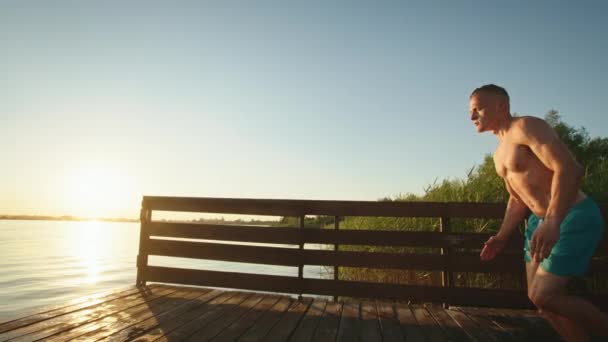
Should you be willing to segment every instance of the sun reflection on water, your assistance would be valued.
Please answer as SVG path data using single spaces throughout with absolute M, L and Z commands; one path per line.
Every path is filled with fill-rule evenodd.
M 70 236 L 70 241 L 68 245 L 71 249 L 72 255 L 78 258 L 81 276 L 78 277 L 78 285 L 93 285 L 98 283 L 103 269 L 103 259 L 109 252 L 111 247 L 110 234 L 104 234 L 103 224 L 97 221 L 89 221 L 85 222 L 81 222 L 75 233 Z

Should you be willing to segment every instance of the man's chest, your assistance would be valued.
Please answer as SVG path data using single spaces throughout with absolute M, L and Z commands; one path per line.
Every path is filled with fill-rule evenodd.
M 494 160 L 497 173 L 504 178 L 507 174 L 524 172 L 527 168 L 530 162 L 530 159 L 534 157 L 530 149 L 524 145 L 514 144 L 506 142 L 502 142 L 497 148 L 494 154 Z

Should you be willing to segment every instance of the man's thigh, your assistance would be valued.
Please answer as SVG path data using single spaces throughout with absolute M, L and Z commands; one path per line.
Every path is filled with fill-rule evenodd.
M 525 264 L 526 270 L 527 286 L 529 291 L 532 287 L 532 284 L 536 273 L 539 268 L 539 263 L 538 263 L 533 260 L 530 262 L 526 262 Z
M 533 276 L 531 284 L 529 288 L 528 293 L 532 295 L 533 299 L 537 305 L 542 304 L 551 299 L 552 296 L 566 293 L 567 285 L 570 277 L 562 276 L 558 276 L 549 272 L 548 272 L 541 267 L 537 267 L 536 271 Z

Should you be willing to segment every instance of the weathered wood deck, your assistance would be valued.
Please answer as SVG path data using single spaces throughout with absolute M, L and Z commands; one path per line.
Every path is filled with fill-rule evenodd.
M 326 299 L 306 297 L 298 298 L 285 295 L 156 284 L 151 284 L 141 288 L 133 287 L 100 296 L 89 297 L 74 301 L 68 306 L 41 309 L 38 313 L 0 324 L 0 340 L 23 341 L 43 340 L 48 341 L 127 341 L 338 341 L 561 341 L 550 326 L 532 310 L 525 310 L 452 307 L 446 310 L 440 305 L 411 305 L 384 300 L 349 300 L 336 302 Z

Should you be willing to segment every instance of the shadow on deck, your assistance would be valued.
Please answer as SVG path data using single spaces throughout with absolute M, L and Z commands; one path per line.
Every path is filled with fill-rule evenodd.
M 561 341 L 550 326 L 532 310 L 461 307 L 446 309 L 437 304 L 417 305 L 385 300 L 349 300 L 336 302 L 318 297 L 296 297 L 274 294 L 158 284 L 152 284 L 139 288 L 133 287 L 102 296 L 93 296 L 74 301 L 68 306 L 41 309 L 39 313 L 0 324 L 0 340 L 90 341 L 94 340 L 135 341 L 381 341 Z

